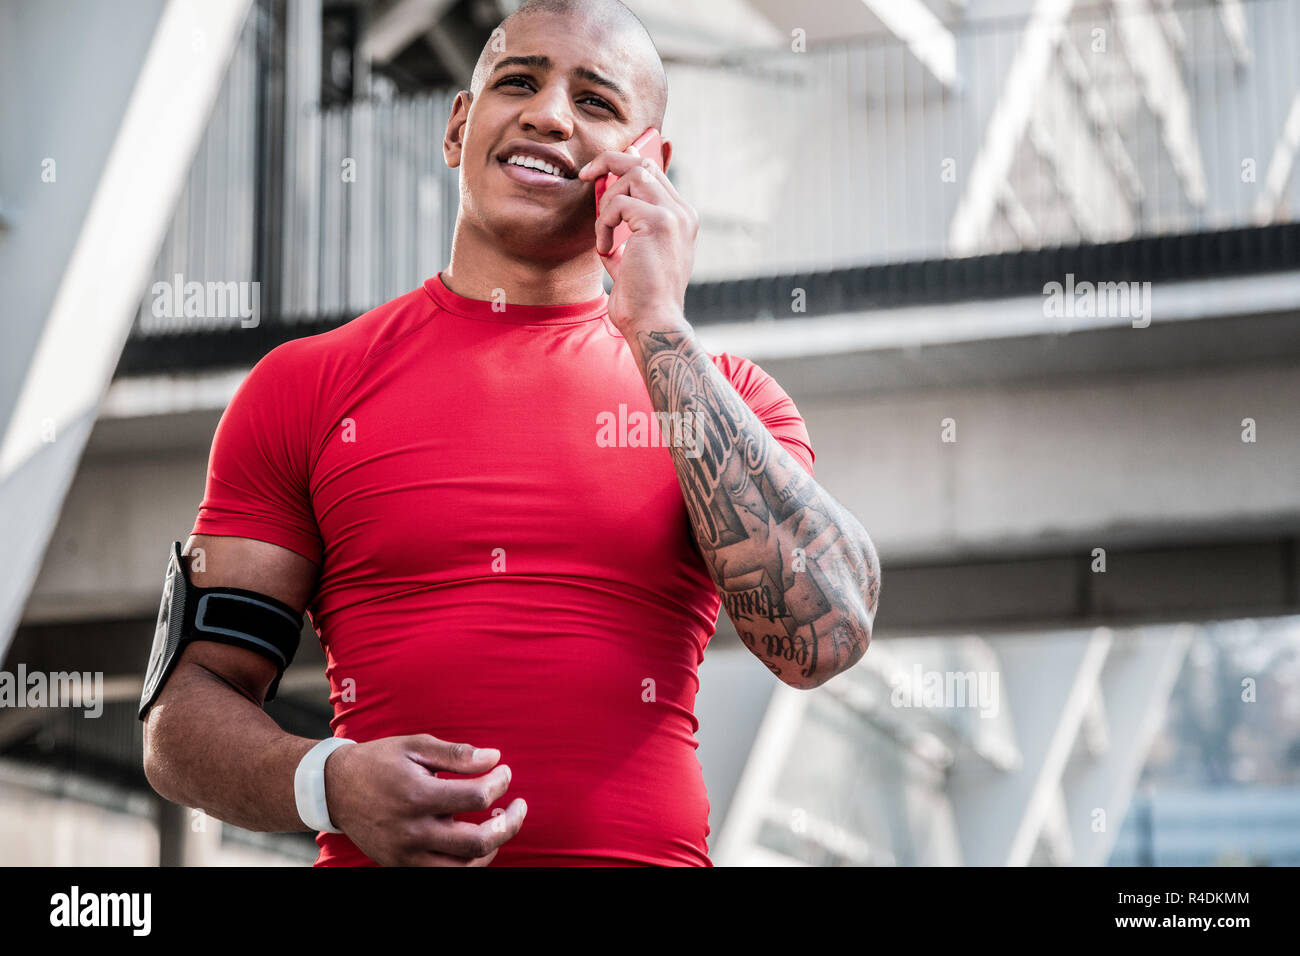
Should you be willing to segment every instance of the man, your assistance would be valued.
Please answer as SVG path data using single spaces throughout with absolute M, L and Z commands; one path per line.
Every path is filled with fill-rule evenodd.
M 154 701 L 144 700 L 147 777 L 163 796 L 251 830 L 320 829 L 318 865 L 707 865 L 708 802 L 695 749 L 697 668 L 724 603 L 747 647 L 785 684 L 810 689 L 856 663 L 867 649 L 878 598 L 880 567 L 866 531 L 813 481 L 808 434 L 791 400 L 753 363 L 702 351 L 683 313 L 698 220 L 661 170 L 623 152 L 648 126 L 661 127 L 667 91 L 659 56 L 641 24 L 618 2 L 526 2 L 484 48 L 469 90 L 457 94 L 443 144 L 446 162 L 460 171 L 461 204 L 449 267 L 421 287 L 329 333 L 289 342 L 265 356 L 238 391 L 214 436 L 207 492 L 186 550 L 192 587 L 234 589 L 235 599 L 291 617 L 307 608 L 327 655 L 335 740 L 319 742 L 283 733 L 262 710 L 285 662 L 223 640 L 218 629 L 185 645 Z M 620 220 L 633 229 L 604 294 L 601 259 Z M 622 177 L 604 196 L 595 226 L 594 182 L 611 172 Z

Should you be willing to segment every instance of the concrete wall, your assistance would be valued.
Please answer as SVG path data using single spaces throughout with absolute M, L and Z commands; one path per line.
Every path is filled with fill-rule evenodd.
M 1300 527 L 1300 440 L 1300 365 L 1284 364 L 1145 375 L 1134 378 L 877 397 L 868 404 L 848 398 L 803 406 L 818 457 L 818 478 L 861 518 L 887 559 L 911 561 L 956 555 L 967 549 L 1047 547 L 1063 543 L 1087 548 L 1122 542 L 1167 540 L 1193 527 L 1228 533 L 1262 526 L 1293 531 Z M 1243 443 L 1241 420 L 1248 417 L 1257 422 L 1257 442 Z M 957 441 L 941 441 L 942 420 L 954 419 Z

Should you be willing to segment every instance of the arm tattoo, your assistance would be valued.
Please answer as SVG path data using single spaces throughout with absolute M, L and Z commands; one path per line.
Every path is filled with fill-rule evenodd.
M 640 332 L 634 346 L 654 409 L 690 426 L 688 440 L 668 442 L 697 545 L 719 590 L 722 602 L 746 647 L 782 680 L 795 686 L 814 687 L 857 662 L 866 651 L 877 606 L 881 575 L 874 547 L 860 523 L 822 489 L 768 431 L 688 331 Z

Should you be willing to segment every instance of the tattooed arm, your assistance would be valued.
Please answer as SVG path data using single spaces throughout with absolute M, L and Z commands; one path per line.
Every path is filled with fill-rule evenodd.
M 654 409 L 688 425 L 693 442 L 671 442 L 671 454 L 699 548 L 728 613 L 747 648 L 786 684 L 802 689 L 814 688 L 856 663 L 868 649 L 882 577 L 875 549 L 862 525 L 811 478 L 795 458 L 778 443 L 698 343 L 686 320 L 667 320 L 660 331 L 640 331 L 628 342 L 644 376 Z
M 767 430 L 696 341 L 682 310 L 699 228 L 699 215 L 678 193 L 666 174 L 672 153 L 670 141 L 663 140 L 662 170 L 650 158 L 606 149 L 579 171 L 579 179 L 592 182 L 612 172 L 618 179 L 606 190 L 595 226 L 592 271 L 604 268 L 613 278 L 608 317 L 624 336 L 644 376 L 654 409 L 671 423 L 690 421 L 693 446 L 668 441 L 697 544 L 743 641 L 785 684 L 806 690 L 817 686 L 856 663 L 867 650 L 876 613 L 881 577 L 876 550 L 862 526 L 808 475 Z M 623 221 L 632 231 L 622 251 L 598 265 L 595 253 L 612 254 L 612 232 Z

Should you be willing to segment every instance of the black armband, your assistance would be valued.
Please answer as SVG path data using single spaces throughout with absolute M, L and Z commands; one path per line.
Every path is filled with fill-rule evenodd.
M 274 700 L 281 679 L 298 647 L 304 616 L 280 601 L 254 591 L 232 588 L 197 588 L 190 583 L 182 558 L 182 545 L 178 540 L 172 546 L 165 578 L 163 594 L 144 683 L 138 716 L 142 721 L 172 672 L 185 645 L 194 641 L 212 641 L 245 648 L 265 656 L 277 665 L 278 672 L 267 693 L 266 701 Z

